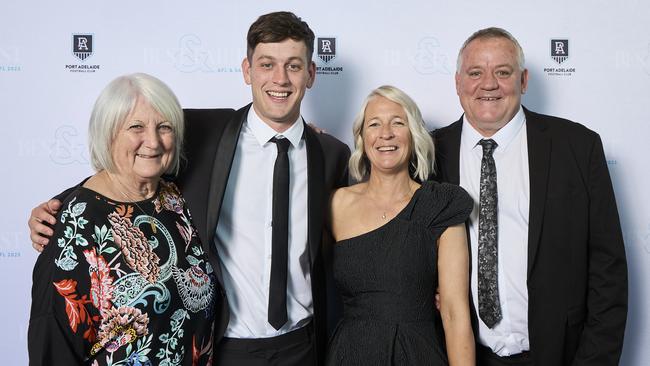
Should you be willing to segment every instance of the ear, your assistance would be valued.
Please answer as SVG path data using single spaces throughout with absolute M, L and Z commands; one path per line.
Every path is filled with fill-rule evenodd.
M 247 57 L 245 57 L 242 62 L 241 66 L 242 70 L 242 72 L 245 82 L 247 85 L 251 85 L 251 74 L 250 76 L 251 67 L 250 63 Z
M 455 82 L 456 92 L 459 97 L 460 95 L 460 75 L 457 71 L 455 74 Z
M 524 69 L 522 73 L 521 80 L 521 93 L 524 94 L 525 94 L 527 90 L 528 76 L 528 70 L 526 69 Z
M 306 88 L 311 88 L 313 85 L 315 81 L 316 74 L 315 69 L 316 71 L 316 66 L 314 62 L 312 61 L 310 61 L 308 68 L 309 78 L 306 85 L 308 87 Z

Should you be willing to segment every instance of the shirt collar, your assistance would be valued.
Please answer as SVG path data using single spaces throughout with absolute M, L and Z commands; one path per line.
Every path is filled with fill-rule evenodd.
M 264 146 L 272 137 L 281 136 L 288 139 L 295 149 L 298 147 L 304 131 L 304 126 L 302 117 L 300 115 L 298 118 L 288 129 L 281 133 L 279 133 L 266 124 L 258 115 L 252 106 L 250 107 L 247 117 L 247 123 L 250 131 L 261 146 Z
M 526 119 L 522 107 L 520 106 L 519 110 L 512 119 L 508 123 L 489 138 L 494 140 L 497 144 L 497 146 L 503 150 L 511 143 L 524 124 Z M 475 147 L 480 139 L 487 139 L 487 137 L 482 136 L 468 121 L 466 116 L 463 116 L 463 123 L 461 135 L 461 145 L 471 149 Z

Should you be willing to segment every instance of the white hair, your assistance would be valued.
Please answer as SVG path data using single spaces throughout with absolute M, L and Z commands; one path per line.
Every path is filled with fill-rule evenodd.
M 112 173 L 115 169 L 111 151 L 113 142 L 121 125 L 133 110 L 139 98 L 143 98 L 148 103 L 170 123 L 174 132 L 174 150 L 170 166 L 165 173 L 174 175 L 178 172 L 183 152 L 184 123 L 183 112 L 177 98 L 168 86 L 160 80 L 143 72 L 118 77 L 109 83 L 102 91 L 96 101 L 90 117 L 88 135 L 91 163 L 95 171 L 106 170 Z
M 516 50 L 517 61 L 520 71 L 523 71 L 525 67 L 525 59 L 523 50 L 516 38 L 510 33 L 504 29 L 496 27 L 491 27 L 482 29 L 475 32 L 465 41 L 459 51 L 457 59 L 457 73 L 460 72 L 462 65 L 462 55 L 467 46 L 473 41 L 479 39 L 479 40 L 497 38 L 503 38 L 512 42 Z

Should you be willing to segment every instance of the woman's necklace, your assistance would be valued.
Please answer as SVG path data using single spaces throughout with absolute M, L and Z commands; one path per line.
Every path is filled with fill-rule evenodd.
M 377 199 L 372 199 L 374 198 L 370 197 L 374 204 L 382 214 L 381 215 L 381 219 L 386 221 L 387 217 L 387 212 L 390 211 L 390 208 L 386 209 L 387 208 L 383 208 L 387 205 L 381 205 L 379 204 Z M 411 198 L 415 190 L 413 186 L 409 183 L 409 190 L 405 193 L 403 194 L 399 200 L 393 202 L 396 204 L 399 204 Z
M 121 188 L 126 188 L 117 178 L 113 179 L 107 172 L 109 179 L 113 182 L 117 182 L 116 189 L 116 190 L 126 198 L 127 202 L 132 203 L 146 216 L 148 217 L 148 221 L 153 233 L 156 234 L 157 230 L 154 220 L 153 215 L 153 211 L 151 215 L 144 210 L 137 202 L 137 200 L 134 200 L 122 190 L 117 186 L 118 185 L 123 187 Z M 146 195 L 145 198 L 146 200 Z

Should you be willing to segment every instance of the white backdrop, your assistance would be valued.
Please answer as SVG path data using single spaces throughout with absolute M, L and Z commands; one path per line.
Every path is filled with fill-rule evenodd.
M 650 291 L 650 175 L 647 160 L 650 131 L 646 109 L 650 101 L 650 2 L 641 0 L 543 1 L 510 0 L 495 2 L 461 0 L 454 2 L 377 0 L 367 4 L 336 0 L 321 2 L 291 1 L 271 6 L 267 1 L 112 1 L 4 1 L 0 7 L 0 119 L 3 141 L 0 145 L 2 212 L 0 223 L 0 290 L 3 298 L 0 315 L 0 364 L 27 365 L 26 336 L 30 304 L 31 274 L 37 253 L 31 249 L 26 222 L 31 208 L 91 173 L 86 146 L 87 121 L 96 96 L 109 81 L 119 75 L 139 71 L 150 73 L 170 84 L 184 107 L 239 107 L 251 101 L 250 91 L 243 81 L 239 64 L 245 54 L 245 36 L 249 25 L 260 15 L 275 10 L 292 10 L 308 22 L 318 37 L 336 38 L 336 57 L 327 63 L 314 54 L 318 66 L 324 68 L 304 100 L 302 113 L 347 143 L 351 143 L 351 122 L 366 93 L 382 84 L 395 84 L 416 99 L 431 129 L 455 121 L 462 113 L 455 91 L 453 78 L 457 51 L 464 39 L 477 29 L 494 25 L 509 29 L 524 47 L 530 76 L 529 89 L 523 100 L 526 106 L 538 112 L 557 115 L 580 122 L 601 134 L 614 184 L 625 237 L 630 279 L 630 304 L 622 365 L 650 365 Z M 94 53 L 83 61 L 72 54 L 72 34 L 92 34 Z M 551 39 L 568 39 L 569 57 L 560 64 L 551 58 Z

